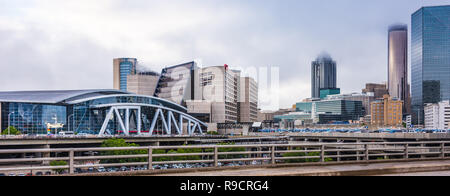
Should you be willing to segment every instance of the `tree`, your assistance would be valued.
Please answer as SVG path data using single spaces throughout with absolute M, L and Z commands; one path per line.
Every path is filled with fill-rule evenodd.
M 56 161 L 51 161 L 50 164 L 50 166 L 63 166 L 67 165 L 67 162 L 65 161 L 61 161 L 63 160 L 58 161 L 54 160 Z M 66 170 L 67 169 L 53 169 L 53 171 L 54 171 L 59 174 L 60 174 Z
M 236 144 L 234 143 L 219 143 L 216 145 L 223 146 L 227 146 L 225 147 L 220 147 L 218 150 L 218 152 L 245 152 L 246 150 L 245 148 L 241 147 L 231 147 Z M 248 156 L 249 155 L 236 154 L 232 154 L 234 155 L 219 155 L 218 159 L 233 159 L 244 158 Z M 213 152 L 213 149 L 207 149 L 206 152 Z
M 9 127 L 2 131 L 1 135 L 21 135 L 21 132 L 13 126 L 9 126 Z
M 218 135 L 220 134 L 216 131 L 211 131 L 206 133 L 208 134 L 206 135 Z
M 114 138 L 106 140 L 102 143 L 101 147 L 138 147 L 139 145 L 132 143 L 126 143 L 124 139 L 121 139 Z M 122 150 L 108 151 L 104 151 L 100 154 L 105 155 L 127 155 L 144 154 L 148 154 L 148 150 L 143 149 L 145 150 Z M 145 158 L 126 158 L 124 159 L 105 159 L 101 160 L 101 163 L 119 163 L 138 162 L 145 162 L 149 159 Z
M 281 156 L 286 157 L 296 157 L 313 156 L 320 156 L 320 152 L 307 152 L 309 153 L 301 152 L 287 152 L 289 153 L 285 153 Z M 296 159 L 288 159 L 284 161 L 287 163 L 295 163 L 314 162 L 320 162 L 320 158 L 300 158 Z M 325 162 L 333 161 L 332 160 L 332 158 L 325 158 Z M 294 148 L 294 150 L 304 150 L 306 149 L 298 148 Z
M 167 150 L 159 149 L 154 149 L 152 153 L 155 154 L 181 154 L 198 153 L 202 153 L 202 149 L 188 149 L 190 148 L 185 149 L 179 148 L 181 149 L 172 149 L 168 151 Z M 155 157 L 154 156 L 153 161 L 160 162 L 173 161 L 192 160 L 202 160 L 202 157 L 198 155 L 189 155 L 187 156 L 166 157 Z

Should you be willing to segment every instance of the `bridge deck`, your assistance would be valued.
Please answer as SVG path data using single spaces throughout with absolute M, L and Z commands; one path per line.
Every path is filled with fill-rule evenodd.
M 435 161 L 426 161 L 404 162 L 398 162 L 376 163 L 366 164 L 362 163 L 358 164 L 333 165 L 317 166 L 286 167 L 274 168 L 254 168 L 213 171 L 202 171 L 185 173 L 167 174 L 159 174 L 159 176 L 328 176 L 351 175 L 372 175 L 395 174 L 399 174 L 415 172 L 443 171 L 443 173 L 450 171 L 450 160 L 437 160 Z

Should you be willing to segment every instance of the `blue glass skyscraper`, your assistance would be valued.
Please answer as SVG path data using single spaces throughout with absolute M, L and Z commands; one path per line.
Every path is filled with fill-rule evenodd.
M 450 99 L 450 6 L 436 6 L 432 7 L 424 7 L 412 14 L 411 60 L 412 74 L 412 95 L 413 121 L 422 125 L 424 121 L 423 107 L 425 103 L 436 103 L 440 101 Z
M 133 58 L 117 58 L 119 59 L 114 59 L 113 64 L 113 72 L 114 78 L 113 76 L 114 82 L 114 89 L 125 91 L 127 91 L 127 79 L 128 75 L 132 75 L 136 74 L 136 69 L 137 59 Z

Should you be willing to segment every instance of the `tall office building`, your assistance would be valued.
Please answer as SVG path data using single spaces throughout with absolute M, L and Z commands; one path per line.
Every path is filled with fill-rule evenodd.
M 113 83 L 114 89 L 125 91 L 141 95 L 152 96 L 154 95 L 155 89 L 159 79 L 159 74 L 151 71 L 145 70 L 146 68 L 138 65 L 137 59 L 133 58 L 118 58 L 113 60 Z
M 195 87 L 202 90 L 200 99 L 190 100 L 186 101 L 189 114 L 206 122 L 215 123 L 257 122 L 258 118 L 258 86 L 256 81 L 250 77 L 241 77 L 241 72 L 239 71 L 230 69 L 227 64 L 223 66 L 214 66 L 202 68 L 195 72 L 199 79 L 199 86 Z
M 204 119 L 209 118 L 206 116 L 201 117 L 200 114 L 209 115 L 210 123 L 233 123 L 239 121 L 239 106 L 238 106 L 240 86 L 240 73 L 241 72 L 229 69 L 228 65 L 223 66 L 213 66 L 200 69 L 195 73 L 198 75 L 199 81 L 199 86 L 196 88 L 201 90 L 201 97 L 187 101 L 188 113 L 199 118 Z
M 409 98 L 410 94 L 408 82 L 408 29 L 406 25 L 399 24 L 401 25 L 393 25 L 389 27 L 388 36 L 388 89 L 390 97 L 396 98 L 408 103 Z M 403 112 L 405 113 L 409 112 L 409 105 L 405 104 L 403 106 Z
M 328 54 L 324 53 L 323 53 L 314 61 L 312 63 L 311 74 L 312 84 L 311 82 L 312 88 L 312 98 L 320 98 L 320 92 L 321 90 L 332 89 L 337 89 L 336 86 L 337 81 L 336 62 L 332 60 L 332 59 Z
M 413 124 L 424 124 L 424 104 L 431 103 L 437 103 L 441 101 L 450 99 L 450 11 L 450 6 L 435 6 L 433 7 L 424 7 L 412 14 L 412 44 L 411 49 L 412 83 L 412 106 Z
M 197 88 L 199 85 L 198 75 L 194 73 L 199 69 L 196 62 L 192 61 L 194 62 L 190 62 L 178 65 L 167 67 L 163 69 L 158 83 L 155 92 L 155 97 L 157 97 L 168 100 L 181 105 L 186 106 L 186 100 L 196 100 L 200 99 L 201 95 L 201 89 Z
M 127 91 L 127 83 L 128 75 L 135 75 L 136 73 L 137 58 L 118 58 L 113 60 L 113 88 L 118 90 Z
M 239 100 L 240 122 L 257 122 L 258 116 L 258 85 L 257 83 L 253 78 L 249 77 L 241 77 L 240 82 L 240 98 Z

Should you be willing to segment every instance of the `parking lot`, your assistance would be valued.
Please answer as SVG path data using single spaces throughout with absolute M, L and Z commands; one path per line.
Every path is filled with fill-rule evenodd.
M 132 166 L 110 167 L 92 167 L 81 169 L 83 168 L 76 168 L 75 171 L 76 174 L 102 173 L 128 172 L 131 171 L 143 171 L 148 170 L 148 165 L 141 165 L 139 166 Z M 56 171 L 44 170 L 17 171 L 13 170 L 8 172 L 0 172 L 0 176 L 48 176 L 53 175 L 68 174 L 67 170 L 57 173 Z M 152 170 L 161 170 L 180 169 L 203 168 L 210 167 L 214 167 L 214 163 L 195 163 L 191 164 L 173 164 L 153 165 Z M 240 161 L 239 162 L 219 163 L 218 164 L 219 167 L 233 167 L 249 165 L 261 165 L 264 163 L 261 161 L 252 161 L 248 162 Z M 17 165 L 14 167 L 22 167 L 27 165 Z M 12 166 L 7 166 L 10 168 Z
M 377 130 L 357 129 L 262 129 L 256 132 L 265 133 L 393 133 L 391 134 L 398 133 L 416 133 L 420 134 L 427 133 L 450 133 L 450 130 L 437 130 L 415 129 L 383 129 Z

